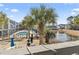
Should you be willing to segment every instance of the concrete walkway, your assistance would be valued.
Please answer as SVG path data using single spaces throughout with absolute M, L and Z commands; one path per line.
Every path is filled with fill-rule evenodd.
M 25 44 L 23 47 L 21 47 L 15 48 L 17 47 L 13 48 L 9 49 L 10 48 L 6 49 L 0 49 L 0 55 L 25 55 L 30 53 L 28 51 Z
M 70 53 L 72 52 L 71 49 L 73 49 L 74 48 L 75 51 L 79 51 L 79 49 L 76 48 L 79 48 L 79 40 L 78 41 L 64 42 L 65 43 L 49 44 L 49 45 L 34 46 L 34 47 L 29 47 L 29 49 L 31 51 L 31 53 L 36 55 L 36 54 L 40 54 L 41 55 L 41 54 L 46 54 L 49 55 L 49 54 L 52 54 L 53 55 L 53 54 L 57 54 L 60 50 L 62 51 L 63 49 L 65 50 L 63 52 L 60 52 L 61 55 L 63 52 L 69 52 L 70 51 Z M 72 54 L 77 52 L 73 52 Z M 61 49 L 59 50 L 59 49 Z M 70 50 L 68 51 L 68 50 Z M 70 48 L 70 49 L 69 48 Z M 77 49 L 77 50 L 76 49 Z
M 71 42 L 57 43 L 57 44 L 40 45 L 40 46 L 30 46 L 30 47 L 27 47 L 26 44 L 25 45 L 23 45 L 23 47 L 20 47 L 20 48 L 13 48 L 13 49 L 0 49 L 0 53 L 1 55 L 30 55 L 31 53 L 32 55 L 55 55 L 56 54 L 56 55 L 62 55 L 63 54 L 63 55 L 66 54 L 69 55 L 69 54 L 71 55 L 71 54 L 76 54 L 77 53 L 78 54 L 79 53 L 79 40 L 78 41 L 71 41 Z M 78 53 L 77 52 L 78 52 Z

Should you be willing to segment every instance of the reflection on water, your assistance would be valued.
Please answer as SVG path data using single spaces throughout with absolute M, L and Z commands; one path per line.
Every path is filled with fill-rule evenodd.
M 56 36 L 55 40 L 56 39 L 63 42 L 68 41 L 74 41 L 79 39 L 79 37 L 77 36 L 71 36 L 65 33 L 61 33 L 57 32 Z
M 57 40 L 61 41 L 65 41 L 69 40 L 69 36 L 67 34 L 63 33 L 61 33 L 57 32 L 56 37 Z

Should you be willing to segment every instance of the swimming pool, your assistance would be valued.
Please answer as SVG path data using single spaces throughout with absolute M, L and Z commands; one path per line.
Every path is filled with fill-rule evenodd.
M 28 30 L 23 30 L 19 31 L 15 33 L 17 38 L 24 37 L 28 37 L 29 33 Z M 36 32 L 35 31 L 32 31 L 33 33 L 34 38 L 36 36 Z M 14 33 L 10 36 L 11 38 L 14 34 Z
M 28 35 L 28 32 L 20 32 L 18 33 L 16 34 L 18 35 Z

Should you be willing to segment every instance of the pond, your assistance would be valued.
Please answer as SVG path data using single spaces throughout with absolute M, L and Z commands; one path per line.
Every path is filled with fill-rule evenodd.
M 72 41 L 79 40 L 79 37 L 77 36 L 71 36 L 65 33 L 61 33 L 57 32 L 56 35 L 55 39 L 59 41 L 65 42 L 68 41 Z

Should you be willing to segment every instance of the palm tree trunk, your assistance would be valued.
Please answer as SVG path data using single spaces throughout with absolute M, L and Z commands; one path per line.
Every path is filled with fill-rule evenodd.
M 40 44 L 44 44 L 44 39 L 43 35 L 40 35 L 40 39 L 39 37 L 40 41 L 39 44 L 42 45 Z
M 39 33 L 40 35 L 40 39 L 39 37 L 40 41 L 39 44 L 42 45 L 40 44 L 44 44 L 44 25 L 41 21 L 38 26 Z
M 28 27 L 28 40 L 30 37 L 30 29 Z M 26 36 L 27 38 L 27 35 Z

